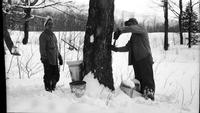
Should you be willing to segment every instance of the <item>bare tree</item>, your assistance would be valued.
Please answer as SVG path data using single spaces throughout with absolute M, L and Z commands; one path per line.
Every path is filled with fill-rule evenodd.
M 178 18 L 179 24 L 179 28 L 180 40 L 180 44 L 183 44 L 183 28 L 181 27 L 183 27 L 182 23 L 183 9 L 183 4 L 182 0 L 179 0 L 179 5 L 177 5 L 174 1 L 170 0 L 169 6 L 169 10 L 174 13 L 177 18 Z M 175 8 L 176 6 L 179 10 L 179 14 L 178 11 L 175 10 Z
M 164 50 L 168 50 L 169 45 L 168 42 L 168 25 L 169 27 L 168 22 L 168 7 L 169 3 L 168 0 L 161 0 L 161 2 L 162 4 L 155 2 L 154 3 L 163 8 L 164 12 L 164 20 L 165 18 L 164 27 L 164 32 L 165 30 L 164 39 Z
M 200 21 L 200 0 L 199 1 L 199 23 Z
M 168 40 L 168 0 L 164 0 L 164 8 L 163 6 L 164 10 L 165 26 L 165 30 L 164 41 L 164 50 L 168 50 L 168 45 L 169 47 Z
M 114 0 L 90 0 L 89 5 L 89 12 L 88 19 L 86 27 L 84 44 L 83 53 L 84 73 L 84 75 L 88 74 L 89 72 L 93 72 L 96 79 L 97 78 L 99 82 L 99 83 L 104 85 L 105 86 L 106 86 L 112 90 L 114 90 L 114 85 L 113 81 L 111 61 L 112 61 L 110 45 L 111 45 L 113 29 L 114 25 Z M 94 42 L 90 42 L 90 38 L 91 38 L 93 34 L 94 38 Z
M 54 3 L 50 3 L 46 4 L 46 0 L 43 0 L 39 2 L 41 3 L 37 2 L 40 0 L 21 0 L 21 2 L 19 3 L 15 3 L 11 4 L 11 0 L 8 0 L 7 4 L 8 3 L 10 4 L 9 8 L 10 7 L 9 11 L 5 13 L 8 13 L 12 15 L 15 14 L 22 14 L 26 16 L 24 18 L 20 18 L 22 19 L 20 20 L 24 22 L 24 37 L 22 42 L 23 44 L 27 44 L 28 43 L 28 39 L 29 23 L 30 19 L 34 18 L 35 17 L 41 18 L 45 19 L 47 17 L 43 17 L 38 15 L 31 15 L 31 10 L 34 9 L 39 9 L 47 7 L 52 7 L 56 5 L 59 5 L 68 7 L 69 8 L 74 6 L 71 5 L 71 1 L 61 2 L 57 2 L 51 1 Z M 15 8 L 19 8 L 24 10 L 24 12 L 17 11 L 11 10 Z M 4 26 L 6 26 L 6 23 L 4 23 Z M 5 3 L 7 2 L 2 2 Z
M 188 42 L 188 47 L 191 48 L 191 34 L 192 30 L 191 26 L 192 22 L 191 23 L 192 19 L 192 14 L 193 10 L 192 5 L 192 0 L 190 0 L 189 5 L 190 10 L 189 13 L 189 21 L 188 34 L 189 44 Z
M 177 16 L 179 20 L 179 24 L 180 38 L 180 44 L 183 44 L 183 23 L 182 25 L 183 21 L 183 13 L 185 13 L 183 10 L 183 4 L 182 0 L 179 0 L 179 5 L 177 5 L 174 1 L 170 0 L 169 6 L 169 10 L 171 11 Z M 191 12 L 194 5 L 195 7 L 196 4 L 200 4 L 200 2 L 195 2 L 197 3 L 192 4 L 192 1 L 190 0 L 190 4 L 191 2 L 190 7 Z M 178 7 L 179 11 L 179 14 L 175 9 L 175 7 Z
M 31 8 L 24 8 L 24 11 L 26 14 L 24 18 L 28 20 L 25 20 L 24 27 L 24 37 L 22 42 L 23 44 L 27 44 L 28 42 L 28 36 L 29 32 L 28 34 L 29 28 L 29 20 L 27 19 L 31 18 Z M 30 0 L 24 0 L 26 1 L 22 0 L 21 0 L 24 4 L 26 6 L 33 6 L 39 1 L 37 0 L 32 1 L 34 2 L 30 2 Z
M 180 11 L 179 18 L 179 24 L 180 38 L 180 44 L 183 44 L 183 37 L 182 24 L 182 18 L 183 10 L 182 6 L 183 8 L 182 0 L 179 0 L 179 7 Z

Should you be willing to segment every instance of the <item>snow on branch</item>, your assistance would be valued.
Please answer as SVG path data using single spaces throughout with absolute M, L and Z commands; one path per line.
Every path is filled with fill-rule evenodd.
M 22 8 L 27 9 L 29 8 L 34 9 L 38 9 L 52 6 L 57 5 L 62 3 L 60 2 L 55 2 L 57 3 L 46 4 L 48 5 L 44 4 L 46 5 L 35 6 L 31 6 L 17 5 L 12 5 L 12 7 Z
M 45 1 L 47 0 L 43 0 L 42 2 L 36 5 L 32 5 L 34 6 L 30 5 L 18 4 L 14 4 L 10 6 L 13 7 L 26 9 L 30 9 L 28 8 L 33 9 L 39 9 L 47 7 L 49 7 L 57 5 L 69 7 L 75 7 L 73 5 L 69 5 L 73 2 L 72 1 L 68 1 L 63 3 L 64 2 L 55 2 L 46 4 Z

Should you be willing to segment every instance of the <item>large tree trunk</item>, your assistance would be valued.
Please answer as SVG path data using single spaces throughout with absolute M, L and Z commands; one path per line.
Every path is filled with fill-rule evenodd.
M 84 71 L 84 75 L 88 74 L 89 72 L 93 72 L 95 76 L 98 80 L 101 85 L 102 83 L 105 87 L 106 86 L 112 90 L 114 90 L 113 80 L 112 73 L 112 59 L 110 47 L 112 39 L 112 36 L 114 24 L 114 0 L 90 0 L 89 7 L 89 14 L 87 23 L 86 28 L 84 44 L 83 55 Z M 91 38 L 93 34 L 94 38 L 94 43 L 90 42 L 90 38 Z
M 165 24 L 165 29 L 164 42 L 164 50 L 168 50 L 168 45 L 169 47 L 168 40 L 168 0 L 165 0 L 164 3 L 164 10 Z
M 179 18 L 179 24 L 180 38 L 180 44 L 183 44 L 183 37 L 182 24 L 182 16 L 183 12 L 182 5 L 182 0 L 179 0 L 179 7 L 180 11 Z

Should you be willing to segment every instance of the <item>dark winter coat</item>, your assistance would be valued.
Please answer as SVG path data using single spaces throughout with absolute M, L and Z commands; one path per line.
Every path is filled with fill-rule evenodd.
M 58 57 L 60 54 L 58 50 L 57 41 L 55 34 L 51 31 L 46 29 L 46 30 L 43 31 L 39 38 L 39 43 L 40 47 L 39 45 L 40 49 L 41 59 L 43 62 L 44 60 L 48 62 L 47 63 L 51 64 L 52 65 L 58 65 Z
M 136 61 L 139 61 L 149 56 L 150 54 L 150 59 L 149 59 L 152 64 L 153 64 L 153 60 L 150 46 L 148 34 L 146 30 L 142 26 L 138 25 L 130 25 L 132 26 L 127 26 L 120 28 L 121 33 L 126 33 L 131 32 L 132 34 L 130 39 L 126 45 L 122 50 L 127 51 L 129 51 L 129 65 L 133 65 L 134 63 L 132 62 Z

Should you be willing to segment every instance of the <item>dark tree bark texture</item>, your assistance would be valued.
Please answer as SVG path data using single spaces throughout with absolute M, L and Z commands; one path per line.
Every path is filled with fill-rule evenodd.
M 22 41 L 23 44 L 27 44 L 28 43 L 29 33 L 29 20 L 28 20 L 31 16 L 31 8 L 24 8 L 24 12 L 26 13 L 25 17 L 24 30 L 24 37 Z M 39 1 L 37 0 L 32 1 L 28 0 L 24 0 L 26 1 L 20 0 L 27 6 L 33 6 Z
M 29 31 L 29 21 L 25 21 L 24 26 L 24 37 L 22 41 L 23 44 L 27 44 L 28 43 Z M 31 10 L 29 7 L 28 9 L 24 9 L 24 11 L 26 14 L 25 19 L 30 17 L 31 16 L 30 12 L 31 14 Z
M 100 84 L 102 84 L 112 90 L 114 90 L 114 86 L 112 72 L 112 59 L 110 47 L 112 39 L 112 36 L 114 24 L 114 0 L 90 0 L 89 7 L 89 12 L 88 19 L 86 27 L 84 44 L 83 53 L 84 74 L 85 75 L 89 73 L 89 72 L 93 72 L 95 77 L 97 78 Z M 94 40 L 94 42 L 91 42 L 90 39 L 93 34 Z
M 192 24 L 191 26 L 192 22 L 191 23 L 192 19 L 192 11 L 193 13 L 192 8 L 192 0 L 190 0 L 189 4 L 190 4 L 189 18 L 189 22 L 188 33 L 188 38 L 189 42 L 188 43 L 188 47 L 191 48 L 191 35 L 192 29 L 191 28 Z
M 182 4 L 182 0 L 179 0 L 179 7 L 180 11 L 179 18 L 179 24 L 180 38 L 180 44 L 183 44 L 183 35 L 182 24 L 182 20 L 183 10 L 182 6 L 183 8 Z
M 10 52 L 11 52 L 12 48 L 14 44 L 12 40 L 8 31 L 7 25 L 8 23 L 7 19 L 8 20 L 7 14 L 6 13 L 2 13 L 3 19 L 3 35 L 6 45 Z M 8 4 L 12 5 L 10 4 L 12 4 L 11 0 L 8 0 Z
M 164 50 L 168 50 L 168 45 L 169 47 L 168 40 L 168 0 L 164 0 L 164 11 L 165 25 L 165 29 L 164 42 Z

